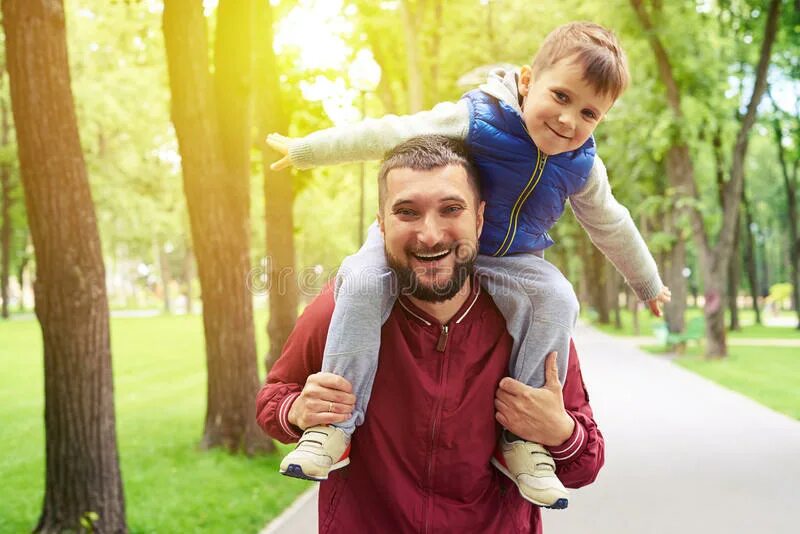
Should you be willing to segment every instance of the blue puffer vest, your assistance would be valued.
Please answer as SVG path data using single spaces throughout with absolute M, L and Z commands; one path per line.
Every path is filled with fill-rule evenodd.
M 465 95 L 470 111 L 470 124 L 466 143 L 481 174 L 482 192 L 486 204 L 485 219 L 479 250 L 481 254 L 498 256 L 542 250 L 552 245 L 553 241 L 547 233 L 563 213 L 567 198 L 583 188 L 593 164 L 596 151 L 593 136 L 577 150 L 548 157 L 539 151 L 528 134 L 521 117 L 511 106 L 476 88 Z

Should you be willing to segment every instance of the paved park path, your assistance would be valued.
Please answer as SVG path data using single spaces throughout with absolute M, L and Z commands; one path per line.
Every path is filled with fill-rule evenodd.
M 608 336 L 588 326 L 579 326 L 576 336 L 584 376 L 598 423 L 606 438 L 606 464 L 595 484 L 573 492 L 568 511 L 544 511 L 545 534 L 786 534 L 799 532 L 797 514 L 800 509 L 800 423 L 687 371 L 661 357 L 645 354 L 636 347 L 635 340 Z M 316 495 L 313 490 L 299 499 L 295 507 L 264 530 L 270 534 L 303 534 L 316 532 Z

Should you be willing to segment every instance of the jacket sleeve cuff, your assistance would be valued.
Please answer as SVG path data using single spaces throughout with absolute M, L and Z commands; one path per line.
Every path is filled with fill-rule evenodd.
M 288 155 L 293 166 L 301 170 L 313 168 L 312 157 L 312 150 L 311 143 L 305 139 L 301 139 L 297 140 L 293 140 L 289 145 L 288 150 Z
M 302 435 L 298 432 L 299 428 L 289 422 L 288 415 L 290 409 L 293 403 L 300 394 L 300 391 L 286 396 L 281 403 L 278 409 L 278 421 L 283 431 L 289 436 L 295 439 L 299 439 Z
M 553 447 L 546 447 L 555 461 L 560 462 L 568 461 L 572 458 L 577 457 L 585 447 L 588 441 L 588 435 L 582 424 L 570 413 L 568 413 L 575 423 L 575 427 L 571 436 L 561 444 Z
M 646 302 L 653 299 L 657 296 L 664 286 L 663 282 L 657 273 L 652 279 L 641 282 L 635 283 L 632 282 L 628 284 L 642 302 Z

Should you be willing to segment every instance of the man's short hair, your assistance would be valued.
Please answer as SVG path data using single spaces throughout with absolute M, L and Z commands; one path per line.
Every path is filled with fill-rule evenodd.
M 379 210 L 383 211 L 387 190 L 387 176 L 393 169 L 406 168 L 418 171 L 425 171 L 453 165 L 460 166 L 465 170 L 470 188 L 474 193 L 476 205 L 480 202 L 481 198 L 479 176 L 477 169 L 469 156 L 464 142 L 441 135 L 427 135 L 412 138 L 397 146 L 385 154 L 378 176 Z
M 564 59 L 576 56 L 576 62 L 584 68 L 583 79 L 601 95 L 610 96 L 615 100 L 626 90 L 630 80 L 626 56 L 614 33 L 600 25 L 589 22 L 573 22 L 557 27 L 546 37 L 532 62 L 532 71 L 535 76 Z

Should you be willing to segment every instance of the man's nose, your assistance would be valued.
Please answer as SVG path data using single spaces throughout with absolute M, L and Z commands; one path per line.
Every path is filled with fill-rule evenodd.
M 420 243 L 428 247 L 432 247 L 441 242 L 444 232 L 438 216 L 428 214 L 420 222 L 417 238 Z

